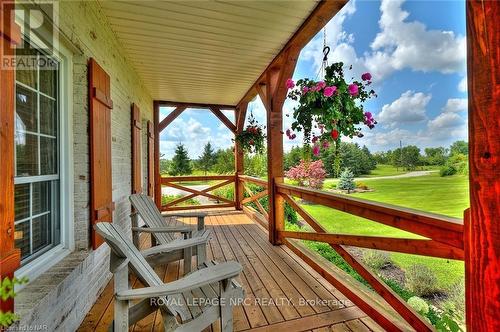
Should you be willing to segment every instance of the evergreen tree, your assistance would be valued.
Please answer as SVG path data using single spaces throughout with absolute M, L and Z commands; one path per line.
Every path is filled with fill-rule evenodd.
M 351 192 L 350 191 L 355 189 L 354 175 L 349 168 L 345 168 L 341 173 L 339 179 L 338 188 L 342 190 L 347 190 L 349 194 Z
M 191 174 L 192 172 L 191 161 L 188 156 L 188 153 L 183 144 L 179 143 L 176 148 L 175 152 L 175 156 L 173 157 L 172 162 L 169 173 L 174 176 Z
M 215 153 L 212 147 L 210 142 L 208 142 L 205 146 L 202 154 L 199 159 L 199 165 L 200 169 L 204 171 L 205 175 L 206 175 L 208 171 L 212 168 L 215 163 L 216 159 Z

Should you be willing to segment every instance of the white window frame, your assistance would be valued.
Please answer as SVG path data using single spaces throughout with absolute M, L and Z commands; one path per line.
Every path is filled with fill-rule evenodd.
M 60 185 L 59 196 L 60 202 L 59 206 L 60 228 L 61 232 L 60 237 L 60 243 L 21 267 L 15 273 L 15 277 L 27 277 L 31 282 L 45 272 L 73 251 L 75 247 L 74 238 L 74 181 L 73 144 L 74 144 L 73 133 L 73 53 L 61 43 L 58 43 L 51 56 L 55 58 L 59 63 L 59 82 L 58 86 L 59 106 L 59 123 L 58 140 L 59 154 L 58 154 Z M 30 36 L 32 44 L 37 45 L 44 45 L 41 41 Z M 24 286 L 20 286 L 15 289 L 20 290 Z M 22 182 L 21 178 L 18 183 Z

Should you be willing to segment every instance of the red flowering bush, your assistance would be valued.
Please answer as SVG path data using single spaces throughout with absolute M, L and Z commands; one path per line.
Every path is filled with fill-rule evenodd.
M 299 164 L 291 168 L 286 172 L 285 171 L 285 176 L 297 182 L 299 186 L 310 187 L 316 189 L 320 189 L 323 187 L 323 183 L 326 176 L 326 172 L 323 166 L 322 160 L 313 161 L 309 161 L 301 160 Z

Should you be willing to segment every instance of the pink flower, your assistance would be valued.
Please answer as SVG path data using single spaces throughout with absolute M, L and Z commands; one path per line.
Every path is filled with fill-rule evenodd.
M 290 77 L 288 80 L 287 78 L 286 85 L 287 89 L 291 89 L 295 87 L 295 83 Z
M 312 141 L 312 143 L 316 143 L 318 141 L 318 137 L 317 136 L 313 136 Z
M 321 82 L 318 82 L 316 86 L 316 90 L 318 91 L 326 87 L 326 83 L 323 81 L 319 81 Z
M 310 91 L 309 87 L 305 86 L 302 88 L 302 93 L 305 94 Z
M 336 86 L 329 86 L 324 89 L 324 93 L 323 93 L 325 97 L 330 97 L 336 92 L 337 88 Z
M 370 81 L 372 79 L 372 75 L 368 72 L 367 72 L 363 74 L 362 73 L 361 79 L 362 77 L 362 80 L 366 81 Z
M 325 150 L 326 149 L 329 147 L 329 142 L 325 140 L 325 141 L 322 142 L 322 146 Z
M 291 130 L 289 129 L 287 129 L 286 132 L 287 137 L 290 137 L 291 133 Z
M 358 95 L 358 86 L 355 84 L 351 84 L 348 86 L 348 90 L 351 95 L 354 96 Z
M 371 119 L 372 117 L 372 113 L 370 112 L 365 112 L 364 114 L 367 119 Z
M 320 152 L 320 146 L 318 145 L 314 145 L 313 148 L 313 152 L 314 156 L 319 156 Z

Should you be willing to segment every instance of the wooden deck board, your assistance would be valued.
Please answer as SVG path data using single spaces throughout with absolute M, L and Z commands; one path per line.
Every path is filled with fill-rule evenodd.
M 255 223 L 243 213 L 225 210 L 223 211 L 210 211 L 206 219 L 206 227 L 212 230 L 213 237 L 210 241 L 207 253 L 208 257 L 217 261 L 236 260 L 242 264 L 243 272 L 237 281 L 244 287 L 246 294 L 245 304 L 236 308 L 234 315 L 234 331 L 267 331 L 274 330 L 303 331 L 383 331 L 380 327 L 350 302 L 336 289 L 313 270 L 285 246 L 273 246 L 269 243 L 265 229 Z M 79 331 L 106 331 L 113 318 L 113 281 L 111 280 L 80 326 Z M 160 312 L 155 312 L 131 327 L 131 331 L 162 331 L 162 320 Z M 175 280 L 183 275 L 183 262 L 176 262 L 164 267 L 157 267 L 156 272 L 166 282 Z M 150 245 L 149 236 L 143 236 L 140 243 L 144 248 Z M 211 332 L 220 331 L 220 324 L 216 323 L 204 331 Z M 141 287 L 140 282 L 132 275 L 129 281 L 136 287 Z M 196 224 L 196 218 L 183 218 L 183 223 Z

